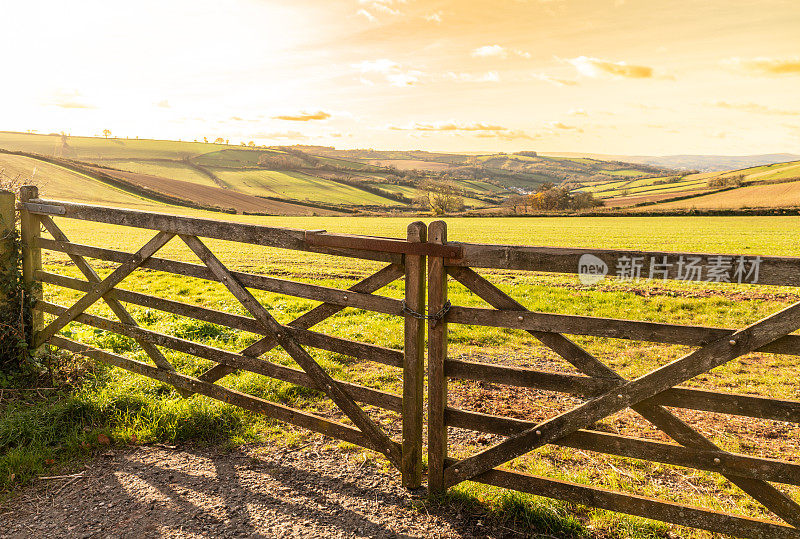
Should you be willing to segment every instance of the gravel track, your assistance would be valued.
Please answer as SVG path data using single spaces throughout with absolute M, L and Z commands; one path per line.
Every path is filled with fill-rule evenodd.
M 81 476 L 40 481 L 0 507 L 0 538 L 61 537 L 70 538 L 199 537 L 516 537 L 536 535 L 509 528 L 479 514 L 468 514 L 456 506 L 423 504 L 425 491 L 411 492 L 401 487 L 398 473 L 384 468 L 383 461 L 364 451 L 345 452 L 318 438 L 305 447 L 293 450 L 265 445 L 244 446 L 228 453 L 216 448 L 174 448 L 158 446 L 112 449 L 87 464 Z

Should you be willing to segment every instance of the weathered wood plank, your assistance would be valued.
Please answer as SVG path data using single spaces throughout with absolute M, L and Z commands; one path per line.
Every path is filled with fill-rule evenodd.
M 367 237 L 359 235 L 339 234 L 331 234 L 326 231 L 306 231 L 305 238 L 309 244 L 318 246 L 344 248 L 362 250 L 374 250 L 389 253 L 402 253 L 408 255 L 426 256 L 427 255 L 448 258 L 459 258 L 461 254 L 461 249 L 459 245 L 445 245 L 423 242 L 408 242 L 397 238 Z
M 20 214 L 20 231 L 22 247 L 22 258 L 23 280 L 27 288 L 34 296 L 34 301 L 42 298 L 42 288 L 36 284 L 35 273 L 42 269 L 41 248 L 37 245 L 41 234 L 40 222 L 38 216 L 21 209 Z M 44 319 L 42 313 L 33 312 L 31 334 L 27 336 L 29 345 L 33 346 L 36 340 L 36 334 L 44 328 Z M 38 197 L 38 188 L 34 186 L 21 186 L 20 191 L 20 202 L 24 203 Z
M 404 324 L 403 403 L 402 421 L 403 437 L 402 485 L 408 488 L 416 488 L 421 485 L 422 473 L 423 392 L 425 344 L 425 321 L 406 313 Z M 406 254 L 404 262 L 405 266 L 405 281 L 404 302 L 409 309 L 418 313 L 425 312 L 425 300 L 426 258 L 417 254 Z M 424 244 L 427 240 L 427 227 L 423 222 L 417 221 L 409 225 L 407 231 L 407 241 L 411 244 Z
M 122 304 L 116 298 L 112 289 L 102 296 L 104 300 L 115 315 L 125 324 L 134 326 L 138 325 Z M 145 340 L 137 339 L 137 342 L 159 368 L 170 370 L 174 370 L 174 368 L 158 349 L 153 345 Z M 89 288 L 86 292 L 91 290 L 92 284 L 96 285 L 102 281 L 100 277 L 88 263 L 79 255 L 69 255 L 73 262 L 89 282 Z M 59 242 L 69 242 L 68 238 L 49 216 L 43 215 L 39 218 L 47 231 Z M 185 397 L 189 395 L 181 394 Z
M 94 315 L 84 313 L 76 316 L 75 321 L 97 328 L 109 331 L 132 338 L 146 341 L 167 348 L 222 364 L 235 369 L 240 369 L 313 389 L 320 389 L 314 380 L 303 371 L 218 348 L 135 326 L 131 326 Z M 390 393 L 343 381 L 338 381 L 356 400 L 389 410 L 402 412 L 402 397 Z M 37 305 L 42 311 L 56 315 L 66 310 L 63 306 L 40 300 Z M 300 331 L 293 328 L 287 328 L 290 332 Z
M 731 329 L 682 325 L 633 320 L 604 318 L 575 315 L 567 315 L 529 311 L 524 312 L 453 306 L 448 313 L 448 321 L 452 323 L 467 324 L 554 333 L 560 333 L 673 344 L 679 344 L 689 346 L 703 346 L 709 343 L 732 335 L 737 330 Z M 800 355 L 800 335 L 787 335 L 755 351 L 783 354 Z
M 443 492 L 446 488 L 444 481 L 444 463 L 447 456 L 447 429 L 444 419 L 444 411 L 447 404 L 447 380 L 444 369 L 444 364 L 447 357 L 447 325 L 446 318 L 439 321 L 429 320 L 428 325 L 428 488 L 431 493 Z M 448 299 L 447 276 L 443 258 L 430 256 L 428 260 L 428 313 L 439 313 Z M 435 221 L 428 226 L 429 242 L 447 244 L 447 224 L 443 221 Z
M 114 293 L 118 300 L 191 318 L 261 335 L 265 335 L 267 331 L 253 318 L 219 311 L 196 305 L 160 298 L 123 289 L 115 288 Z M 295 336 L 301 344 L 395 367 L 402 367 L 403 352 L 367 343 L 358 342 L 290 326 L 283 326 Z M 91 284 L 81 280 L 46 272 L 36 272 L 42 282 L 77 290 L 86 291 L 91 290 Z
M 371 440 L 358 429 L 305 412 L 203 381 L 172 371 L 166 371 L 134 360 L 86 346 L 55 334 L 49 339 L 49 343 L 60 348 L 169 384 L 186 391 L 197 393 L 258 413 L 317 432 L 375 450 Z
M 84 311 L 139 267 L 142 261 L 150 257 L 162 247 L 174 236 L 170 233 L 159 232 L 141 248 L 103 280 L 95 285 L 92 290 L 82 297 L 73 305 L 37 334 L 35 343 L 36 347 L 47 341 L 50 337 L 59 331 L 71 321 L 78 314 Z
M 789 484 L 800 485 L 800 464 L 774 459 L 755 457 L 718 450 L 714 451 L 704 450 L 649 440 L 590 430 L 580 430 L 554 442 L 555 445 L 656 462 L 738 476 Z M 445 409 L 445 420 L 448 426 L 508 436 L 521 432 L 535 425 L 533 422 L 475 412 L 449 407 Z
M 273 227 L 152 212 L 98 206 L 61 201 L 36 199 L 29 202 L 64 207 L 63 217 L 140 228 L 170 232 L 174 234 L 191 235 L 287 249 L 305 251 L 354 258 L 401 263 L 402 254 L 310 245 L 305 239 L 306 230 Z M 41 212 L 41 208 L 34 205 L 23 206 L 32 213 Z
M 350 287 L 349 291 L 371 295 L 374 292 L 403 275 L 403 266 L 390 265 Z M 289 324 L 294 327 L 308 328 L 341 311 L 345 306 L 332 303 L 323 303 L 299 317 Z M 272 337 L 266 337 L 248 346 L 242 353 L 247 355 L 260 356 L 278 345 Z
M 548 372 L 502 365 L 497 365 L 459 360 L 446 360 L 445 365 L 446 376 L 450 378 L 476 380 L 493 383 L 568 393 L 572 395 L 593 397 L 621 384 L 621 379 L 596 378 L 573 374 Z M 646 401 L 647 404 L 706 411 L 781 421 L 800 423 L 800 401 L 788 400 L 675 386 Z
M 283 328 L 245 287 L 240 283 L 218 259 L 196 236 L 180 235 L 181 238 L 189 247 L 209 268 L 250 313 L 271 333 L 282 347 L 354 423 L 397 468 L 401 465 L 401 452 L 392 441 L 367 415 L 352 399 L 348 393 L 323 369 L 313 359 L 289 332 L 283 331 Z
M 398 300 L 361 292 L 357 292 L 247 273 L 231 271 L 232 275 L 246 287 L 271 292 L 324 302 L 345 307 L 352 307 L 387 314 L 402 315 L 402 303 Z M 117 262 L 123 262 L 131 254 L 123 252 L 71 243 L 66 244 L 43 238 L 38 242 L 41 247 L 51 250 Z M 153 257 L 143 262 L 140 267 L 213 281 L 219 281 L 208 268 L 202 265 L 157 258 Z
M 651 257 L 657 265 L 666 260 L 669 267 L 658 266 L 657 279 L 678 279 L 680 268 L 686 274 L 686 264 L 690 259 L 697 259 L 696 264 L 705 268 L 715 265 L 717 261 L 715 257 L 729 257 L 735 266 L 740 254 L 680 253 L 656 251 L 641 251 L 598 249 L 583 249 L 552 247 L 496 245 L 451 242 L 450 245 L 461 245 L 463 252 L 461 259 L 447 259 L 446 265 L 479 268 L 491 268 L 564 273 L 578 273 L 581 256 L 590 255 L 600 259 L 605 263 L 611 276 L 616 274 L 617 263 L 621 261 L 639 259 L 643 266 L 641 277 L 645 278 L 649 276 Z M 759 256 L 758 283 L 766 285 L 795 286 L 800 285 L 800 257 L 781 257 Z M 679 262 L 682 256 L 685 265 L 681 268 Z M 752 255 L 746 255 L 749 261 L 756 257 Z M 752 276 L 743 282 L 752 282 Z M 733 277 L 734 282 L 739 280 Z
M 634 380 L 630 381 L 567 412 L 563 413 L 478 454 L 463 460 L 444 472 L 447 484 L 454 484 L 474 476 L 545 444 L 549 443 L 590 425 L 599 419 L 654 396 L 663 391 L 766 344 L 800 327 L 800 301 L 735 333 L 730 340 L 726 339 L 716 341 L 704 347 Z
M 632 405 L 633 409 L 680 444 L 706 450 L 714 451 L 720 448 L 662 406 L 652 405 L 649 400 Z M 560 334 L 528 331 L 543 343 L 555 351 L 582 372 L 593 377 L 614 379 L 624 383 L 623 378 L 603 363 L 567 338 Z M 759 501 L 779 516 L 796 527 L 800 527 L 800 506 L 792 499 L 771 485 L 763 481 L 727 475 L 726 478 Z M 523 306 L 483 278 L 470 268 L 451 268 L 451 274 L 495 308 L 522 311 L 526 311 Z
M 800 539 L 800 531 L 796 528 L 764 520 L 724 513 L 636 495 L 618 492 L 607 489 L 499 469 L 493 469 L 471 479 L 475 482 L 532 493 L 536 495 L 643 517 L 737 536 L 759 539 Z M 448 465 L 455 461 L 448 458 Z

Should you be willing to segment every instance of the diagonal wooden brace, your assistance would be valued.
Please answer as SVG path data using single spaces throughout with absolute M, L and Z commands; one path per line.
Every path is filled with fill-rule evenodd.
M 634 410 L 682 445 L 708 450 L 721 450 L 716 445 L 661 405 L 650 404 L 645 401 L 631 406 Z M 562 334 L 533 331 L 528 332 L 534 336 L 584 373 L 594 377 L 613 378 L 621 384 L 628 382 L 624 378 Z M 765 481 L 723 474 L 726 478 L 759 501 L 790 524 L 800 528 L 800 506 L 791 498 Z M 498 309 L 518 311 L 527 311 L 527 309 L 470 268 L 451 267 L 447 270 L 453 277 L 488 303 Z
M 742 355 L 750 352 L 800 328 L 800 301 L 783 310 L 732 334 L 729 338 L 718 339 L 703 347 L 641 377 L 621 385 L 573 409 L 511 437 L 495 446 L 459 462 L 448 469 L 445 474 L 445 484 L 452 485 L 489 470 L 514 458 L 584 428 L 609 415 L 640 402 Z
M 37 333 L 34 343 L 36 347 L 40 346 L 80 314 L 106 294 L 136 269 L 145 260 L 154 254 L 172 238 L 175 234 L 164 232 L 159 232 L 146 244 L 130 257 L 128 261 L 119 266 L 101 282 L 97 283 L 96 287 L 85 295 L 41 331 Z
M 198 257 L 254 317 L 264 327 L 298 364 L 372 442 L 394 465 L 400 467 L 401 455 L 399 446 L 384 433 L 353 400 L 351 396 L 308 354 L 290 333 L 283 331 L 282 327 L 253 295 L 243 286 L 217 258 L 196 236 L 180 235 L 181 238 Z
M 104 300 L 122 323 L 130 326 L 139 327 L 135 320 L 120 302 L 116 299 L 112 289 L 103 296 Z M 140 338 L 135 338 L 136 342 L 140 345 L 159 368 L 172 371 L 174 368 L 155 345 Z M 99 283 L 102 279 L 81 255 L 69 254 L 70 258 L 90 283 Z M 55 241 L 62 243 L 69 243 L 69 239 L 50 217 L 46 215 L 41 215 L 40 220 L 47 230 L 53 237 Z
M 355 292 L 372 293 L 382 288 L 403 275 L 403 267 L 397 264 L 391 264 L 355 284 L 348 289 Z M 294 320 L 287 325 L 301 329 L 308 329 L 344 309 L 345 307 L 328 303 L 324 303 L 312 309 Z M 255 342 L 240 352 L 242 355 L 257 357 L 262 355 L 278 345 L 277 341 L 271 336 L 266 336 Z M 202 374 L 199 378 L 204 381 L 212 383 L 236 370 L 226 365 L 218 364 Z

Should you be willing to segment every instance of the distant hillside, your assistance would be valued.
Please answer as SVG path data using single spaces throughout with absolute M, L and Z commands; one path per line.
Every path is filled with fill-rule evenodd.
M 739 156 L 719 155 L 680 155 L 658 156 L 642 156 L 591 154 L 560 152 L 550 153 L 545 151 L 545 155 L 560 157 L 583 157 L 604 160 L 617 160 L 626 162 L 643 164 L 672 169 L 689 170 L 703 172 L 716 172 L 757 166 L 776 163 L 780 163 L 800 160 L 800 155 L 784 153 Z
M 302 145 L 265 147 L 165 140 L 75 137 L 58 134 L 40 134 L 0 132 L 0 149 L 65 164 L 72 163 L 85 175 L 154 201 L 248 212 L 307 214 L 312 207 L 324 212 L 360 212 L 418 211 L 433 189 L 454 189 L 460 195 L 466 210 L 499 206 L 510 195 L 530 192 L 547 183 L 570 187 L 589 182 L 643 179 L 674 173 L 661 167 L 595 159 L 540 156 L 533 152 L 503 153 L 479 155 L 413 151 L 337 150 L 331 147 Z
M 682 174 L 642 179 L 586 183 L 575 191 L 587 191 L 603 201 L 605 207 L 623 211 L 627 208 L 647 209 L 656 211 L 679 209 L 723 209 L 800 207 L 800 160 L 782 163 L 776 163 L 719 172 Z

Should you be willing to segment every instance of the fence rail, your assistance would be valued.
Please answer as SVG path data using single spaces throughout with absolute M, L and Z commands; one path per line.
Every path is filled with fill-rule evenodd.
M 800 537 L 800 505 L 769 482 L 800 485 L 800 464 L 724 451 L 669 410 L 683 408 L 800 423 L 800 402 L 683 387 L 679 384 L 751 351 L 799 355 L 800 336 L 790 334 L 800 327 L 800 302 L 741 330 L 536 312 L 529 310 L 474 271 L 472 267 L 583 274 L 591 278 L 603 277 L 616 267 L 620 279 L 647 278 L 769 284 L 791 286 L 800 285 L 800 259 L 772 257 L 481 245 L 461 243 L 462 258 L 428 257 L 428 308 L 431 313 L 450 306 L 442 320 L 428 322 L 429 488 L 441 492 L 465 479 L 674 523 L 748 537 Z M 784 521 L 772 522 L 517 472 L 496 467 L 547 444 L 720 473 Z M 448 324 L 504 328 L 526 331 L 583 374 L 551 372 L 448 358 Z M 535 422 L 459 409 L 448 404 L 448 379 L 470 380 L 559 392 L 585 399 L 581 405 L 543 421 Z M 635 380 L 628 381 L 565 335 L 575 335 L 687 345 L 698 349 Z M 595 422 L 629 407 L 673 440 L 669 443 L 594 430 Z M 455 459 L 448 456 L 448 426 L 505 436 L 502 442 L 465 458 Z M 463 285 L 493 308 L 454 306 L 448 299 L 448 278 Z M 436 222 L 429 225 L 429 236 L 434 242 L 449 246 L 445 222 Z
M 800 286 L 800 258 L 491 245 L 449 242 L 445 222 L 410 224 L 405 239 L 360 236 L 246 224 L 41 199 L 34 187 L 25 187 L 19 204 L 26 283 L 54 286 L 82 294 L 72 306 L 36 298 L 34 344 L 48 344 L 173 385 L 183 395 L 200 394 L 380 452 L 401 471 L 404 486 L 419 487 L 423 477 L 423 444 L 427 441 L 429 490 L 436 493 L 468 480 L 688 526 L 748 537 L 800 537 L 800 504 L 772 484 L 800 485 L 800 463 L 723 450 L 672 412 L 676 408 L 800 424 L 800 401 L 681 386 L 688 380 L 752 351 L 800 357 L 800 302 L 745 328 L 723 328 L 530 311 L 472 268 L 568 273 L 596 280 L 604 276 Z M 773 522 L 500 468 L 505 462 L 547 445 L 719 473 L 779 518 Z M 229 269 L 203 242 L 207 238 L 384 263 L 383 268 L 345 289 Z M 554 372 L 447 357 L 450 324 L 502 328 L 527 332 L 580 372 Z M 583 400 L 577 407 L 540 422 L 461 409 L 448 403 L 448 381 L 456 379 L 557 392 Z M 235 314 L 118 287 L 124 279 L 140 268 L 224 284 L 250 316 Z M 684 345 L 695 350 L 637 379 L 627 380 L 566 335 Z M 216 382 L 239 369 L 325 393 L 352 424 L 348 424 L 224 387 Z M 134 305 L 254 334 L 257 341 L 238 353 L 139 326 L 125 305 Z M 403 348 L 394 349 L 320 332 L 311 328 L 348 307 L 403 318 Z M 332 378 L 305 349 L 324 350 L 388 366 L 402 372 L 402 394 Z M 156 234 L 135 253 L 70 241 L 55 221 L 73 219 L 152 230 Z M 72 322 L 125 336 L 138 342 L 153 364 L 88 346 L 64 336 L 60 330 Z M 668 442 L 597 430 L 594 423 L 629 407 L 672 440 Z M 257 290 L 316 301 L 321 304 L 286 324 L 278 322 L 249 290 Z M 504 441 L 475 454 L 454 460 L 448 452 L 448 428 L 500 435 Z M 161 350 L 171 350 L 211 361 L 214 366 L 195 378 L 176 371 Z M 41 250 L 66 254 L 84 278 L 63 275 L 42 269 Z M 365 405 L 401 414 L 402 439 L 394 439 L 369 417 Z M 448 282 L 458 282 L 487 303 L 490 309 L 450 304 Z M 197 256 L 197 264 L 155 256 L 158 250 L 177 237 Z M 260 357 L 277 346 L 289 353 L 300 369 L 268 361 Z M 376 294 L 384 287 L 400 279 L 405 286 L 402 300 Z M 101 279 L 86 258 L 116 263 L 116 269 Z M 117 319 L 85 312 L 101 299 Z M 423 439 L 425 358 L 427 354 L 427 440 Z

